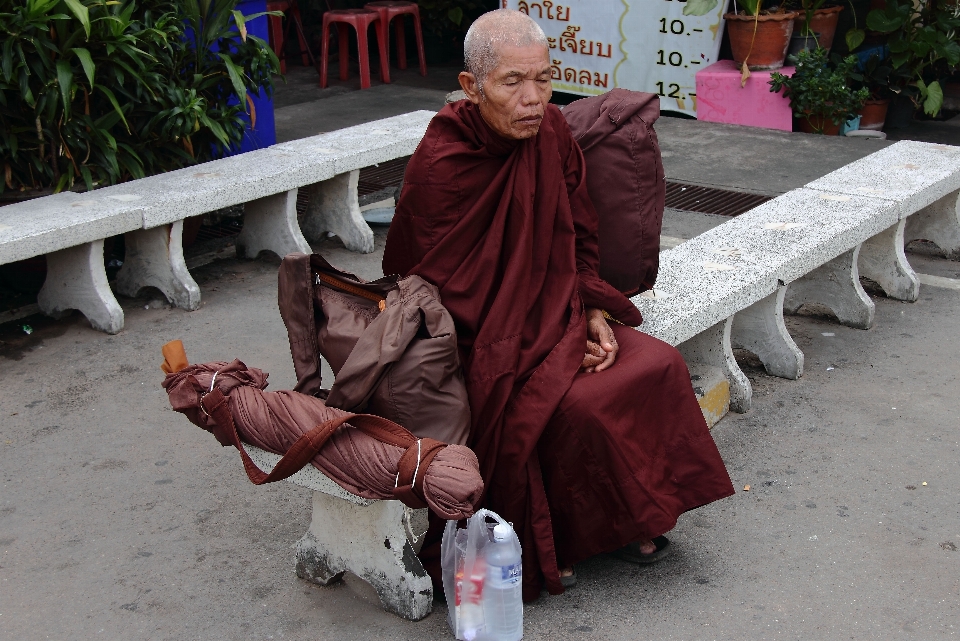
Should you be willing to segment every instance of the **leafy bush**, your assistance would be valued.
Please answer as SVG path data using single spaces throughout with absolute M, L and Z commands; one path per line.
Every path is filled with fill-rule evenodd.
M 790 78 L 778 72 L 771 74 L 771 92 L 783 91 L 784 95 L 789 98 L 794 116 L 809 119 L 812 123 L 826 118 L 839 125 L 855 117 L 869 96 L 869 91 L 865 87 L 857 90 L 849 88 L 857 62 L 857 56 L 851 55 L 842 59 L 836 58 L 831 62 L 824 48 L 800 51 L 794 74 Z
M 83 184 L 87 189 L 153 174 L 214 158 L 239 145 L 248 118 L 255 119 L 248 93 L 272 92 L 272 76 L 280 65 L 264 41 L 246 34 L 244 17 L 234 10 L 235 0 L 7 0 L 0 14 L 0 153 L 4 174 L 0 190 L 64 190 Z
M 943 101 L 943 92 L 938 79 L 954 71 L 960 64 L 960 6 L 956 3 L 938 3 L 923 1 L 915 3 L 911 0 L 888 0 L 884 9 L 875 9 L 867 15 L 867 27 L 875 31 L 890 35 L 888 42 L 891 63 L 894 70 L 902 71 L 903 83 L 893 87 L 894 91 L 910 96 L 918 106 L 922 105 L 925 113 L 932 116 L 939 114 Z

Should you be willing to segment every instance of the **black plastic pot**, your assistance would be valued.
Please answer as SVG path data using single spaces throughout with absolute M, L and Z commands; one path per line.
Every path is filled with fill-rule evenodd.
M 796 56 L 802 51 L 812 51 L 816 49 L 818 45 L 818 39 L 820 34 L 802 35 L 795 33 L 791 36 L 785 63 L 792 66 L 796 65 L 798 61 Z

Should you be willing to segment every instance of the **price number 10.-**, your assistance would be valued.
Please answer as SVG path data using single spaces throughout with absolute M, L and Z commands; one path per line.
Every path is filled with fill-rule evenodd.
M 674 51 L 668 53 L 663 50 L 658 50 L 657 55 L 657 65 L 665 66 L 668 65 L 675 67 L 679 67 L 683 65 L 683 57 L 680 52 Z

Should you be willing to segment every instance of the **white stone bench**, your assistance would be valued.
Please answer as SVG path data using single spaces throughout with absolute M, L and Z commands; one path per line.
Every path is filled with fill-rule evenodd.
M 877 282 L 893 298 L 914 301 L 918 295 L 918 282 L 904 255 L 904 242 L 918 237 L 933 241 L 950 256 L 960 250 L 960 220 L 957 213 L 960 184 L 960 148 L 903 141 L 846 166 L 798 190 L 791 191 L 662 254 L 656 291 L 633 298 L 646 320 L 639 329 L 677 346 L 691 365 L 703 364 L 721 369 L 729 382 L 731 410 L 742 412 L 750 408 L 752 391 L 733 355 L 733 346 L 746 347 L 760 358 L 769 374 L 796 379 L 803 373 L 803 356 L 783 324 L 783 310 L 795 311 L 805 303 L 819 303 L 829 307 L 843 324 L 866 329 L 873 325 L 874 305 L 859 283 L 861 274 Z
M 432 611 L 433 586 L 417 555 L 428 527 L 428 513 L 426 509 L 413 510 L 394 500 L 379 501 L 363 499 L 346 491 L 310 464 L 285 480 L 313 491 L 313 508 L 311 526 L 296 545 L 296 573 L 300 578 L 325 586 L 338 582 L 346 570 L 363 579 L 375 589 L 384 608 L 404 618 L 415 621 L 422 619 Z M 247 450 L 254 462 L 264 471 L 272 470 L 281 456 L 247 445 Z
M 412 154 L 435 112 L 418 111 L 190 167 L 81 194 L 64 193 L 0 208 L 0 264 L 44 254 L 48 256 L 48 277 L 38 303 L 42 312 L 55 315 L 78 308 L 96 328 L 114 334 L 123 328 L 123 312 L 108 285 L 102 259 L 103 238 L 124 233 L 127 255 L 116 280 L 117 292 L 134 297 L 145 286 L 157 287 L 174 305 L 192 311 L 200 306 L 200 292 L 184 261 L 181 242 L 183 219 L 234 205 L 245 204 L 243 229 L 237 240 L 238 255 L 254 258 L 264 250 L 283 256 L 294 251 L 311 252 L 307 239 L 318 239 L 324 231 L 339 235 L 350 250 L 373 252 L 373 233 L 360 214 L 356 188 L 360 168 Z M 295 207 L 298 188 L 311 190 L 310 206 L 300 232 Z
M 0 208 L 0 265 L 43 255 L 47 255 L 47 277 L 38 296 L 38 305 L 43 312 L 54 317 L 60 317 L 72 309 L 78 309 L 87 317 L 94 328 L 110 333 L 117 333 L 123 328 L 123 312 L 109 287 L 103 261 L 103 239 L 141 228 L 142 212 L 128 202 L 112 199 L 90 199 L 88 195 L 67 192 Z

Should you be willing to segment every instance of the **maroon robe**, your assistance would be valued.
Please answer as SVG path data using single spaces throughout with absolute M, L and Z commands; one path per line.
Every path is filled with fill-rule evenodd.
M 615 366 L 601 373 L 579 373 L 586 346 L 585 307 L 601 308 L 627 326 L 643 322 L 637 308 L 598 275 L 597 215 L 587 193 L 583 157 L 557 107 L 548 105 L 538 136 L 524 141 L 504 140 L 487 125 L 474 104 L 462 101 L 445 106 L 431 123 L 408 167 L 384 254 L 383 273 L 416 274 L 438 286 L 442 301 L 456 322 L 472 416 L 470 446 L 476 451 L 486 486 L 485 505 L 515 525 L 523 547 L 524 599 L 536 599 L 544 585 L 552 594 L 562 593 L 558 568 L 671 530 L 680 513 L 733 494 L 731 483 L 699 409 L 684 362 L 674 347 L 625 326 L 614 327 L 620 348 Z M 437 576 L 437 551 L 428 543 L 422 554 L 428 571 Z

